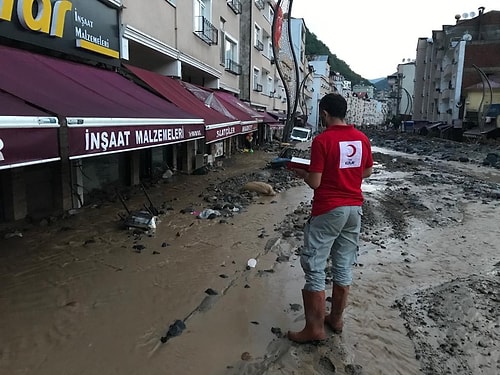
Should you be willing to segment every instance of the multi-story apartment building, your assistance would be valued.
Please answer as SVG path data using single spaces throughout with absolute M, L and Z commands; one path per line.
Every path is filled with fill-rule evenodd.
M 260 0 L 241 1 L 243 16 L 240 20 L 240 56 L 242 69 L 239 81 L 239 98 L 261 113 L 271 112 L 276 119 L 283 116 L 286 109 L 286 97 L 284 87 L 277 71 L 273 51 L 272 26 L 276 6 L 275 2 Z M 265 127 L 261 127 L 259 134 L 262 138 L 268 139 L 277 133 L 281 134 L 284 124 L 277 121 L 273 123 L 269 122 Z
M 398 64 L 396 73 L 387 77 L 387 81 L 390 87 L 389 105 L 390 107 L 390 115 L 398 117 L 403 121 L 409 120 L 412 118 L 413 110 L 414 92 L 415 72 L 415 61 L 410 61 L 402 64 Z
M 479 8 L 479 14 L 472 18 L 466 18 L 456 17 L 456 25 L 445 25 L 442 30 L 434 30 L 431 38 L 419 38 L 417 46 L 414 105 L 413 119 L 418 121 L 439 122 L 449 128 L 455 128 L 455 133 L 460 133 L 467 128 L 478 124 L 487 105 L 496 99 L 491 83 L 500 72 L 500 36 L 498 32 L 500 25 L 500 11 L 494 11 L 484 12 L 484 8 Z M 477 90 L 480 85 L 481 89 Z
M 313 69 L 313 79 L 312 102 L 311 111 L 309 117 L 309 122 L 313 128 L 313 133 L 321 130 L 321 126 L 319 118 L 319 102 L 324 95 L 334 91 L 330 84 L 330 66 L 328 62 L 328 55 L 317 55 L 315 56 L 309 56 L 309 64 Z
M 271 29 L 274 16 L 274 8 L 272 4 L 263 0 L 243 1 L 243 13 L 248 16 L 242 19 L 240 25 L 240 32 L 242 36 L 242 56 L 246 56 L 242 61 L 242 73 L 240 77 L 240 98 L 250 103 L 254 108 L 264 111 L 272 106 L 276 89 L 276 82 L 272 42 Z

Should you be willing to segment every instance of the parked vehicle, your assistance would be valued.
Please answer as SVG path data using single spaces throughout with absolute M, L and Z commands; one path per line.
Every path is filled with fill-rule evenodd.
M 291 137 L 290 137 L 292 141 L 306 142 L 312 139 L 312 130 L 307 128 L 299 127 L 294 127 L 291 133 Z

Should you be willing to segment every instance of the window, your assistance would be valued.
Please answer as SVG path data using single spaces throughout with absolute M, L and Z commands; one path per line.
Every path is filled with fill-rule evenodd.
M 235 14 L 241 14 L 242 12 L 242 5 L 240 1 L 238 0 L 227 0 L 227 2 L 228 6 L 232 9 Z
M 209 45 L 218 44 L 218 30 L 212 25 L 211 20 L 211 0 L 194 0 L 194 31 L 197 36 Z
M 226 20 L 222 17 L 220 17 L 220 28 L 221 38 L 222 42 L 220 48 L 220 64 L 225 67 L 226 62 L 225 47 L 226 49 L 225 42 L 226 37 L 225 34 L 225 26 Z
M 238 47 L 237 42 L 226 34 L 224 43 L 225 45 L 225 70 L 229 72 L 237 75 L 241 75 L 241 66 L 238 62 Z
M 271 97 L 275 96 L 274 95 L 274 80 L 272 76 L 270 75 L 268 75 L 267 78 L 267 84 L 266 93 Z
M 254 46 L 260 51 L 264 50 L 263 49 L 262 36 L 262 30 L 260 26 L 256 24 L 254 26 Z
M 271 5 L 270 3 L 269 5 L 268 20 L 272 25 L 274 18 L 274 10 Z
M 265 55 L 273 62 L 274 58 L 272 42 L 272 38 L 269 36 L 265 37 L 266 47 Z
M 261 76 L 260 71 L 258 68 L 254 67 L 253 70 L 253 90 L 255 91 L 262 92 L 262 86 L 260 82 Z
M 263 0 L 255 0 L 255 3 L 256 5 L 259 10 L 263 10 L 265 6 L 265 1 Z

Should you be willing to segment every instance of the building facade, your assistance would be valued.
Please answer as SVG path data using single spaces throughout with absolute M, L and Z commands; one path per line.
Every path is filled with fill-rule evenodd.
M 489 104 L 498 99 L 494 94 L 494 86 L 500 71 L 500 36 L 498 32 L 500 25 L 500 11 L 486 11 L 481 6 L 477 16 L 470 18 L 456 17 L 456 25 L 444 25 L 442 30 L 434 30 L 431 38 L 419 38 L 417 46 L 413 119 L 417 121 L 439 122 L 456 133 L 460 133 L 480 125 L 485 110 Z

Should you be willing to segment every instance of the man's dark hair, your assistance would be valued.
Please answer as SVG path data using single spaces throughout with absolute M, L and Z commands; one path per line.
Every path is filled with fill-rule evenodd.
M 339 94 L 335 93 L 331 93 L 326 95 L 320 100 L 319 107 L 320 111 L 324 110 L 329 113 L 330 116 L 342 119 L 344 119 L 346 115 L 347 109 L 347 102 L 343 96 Z

